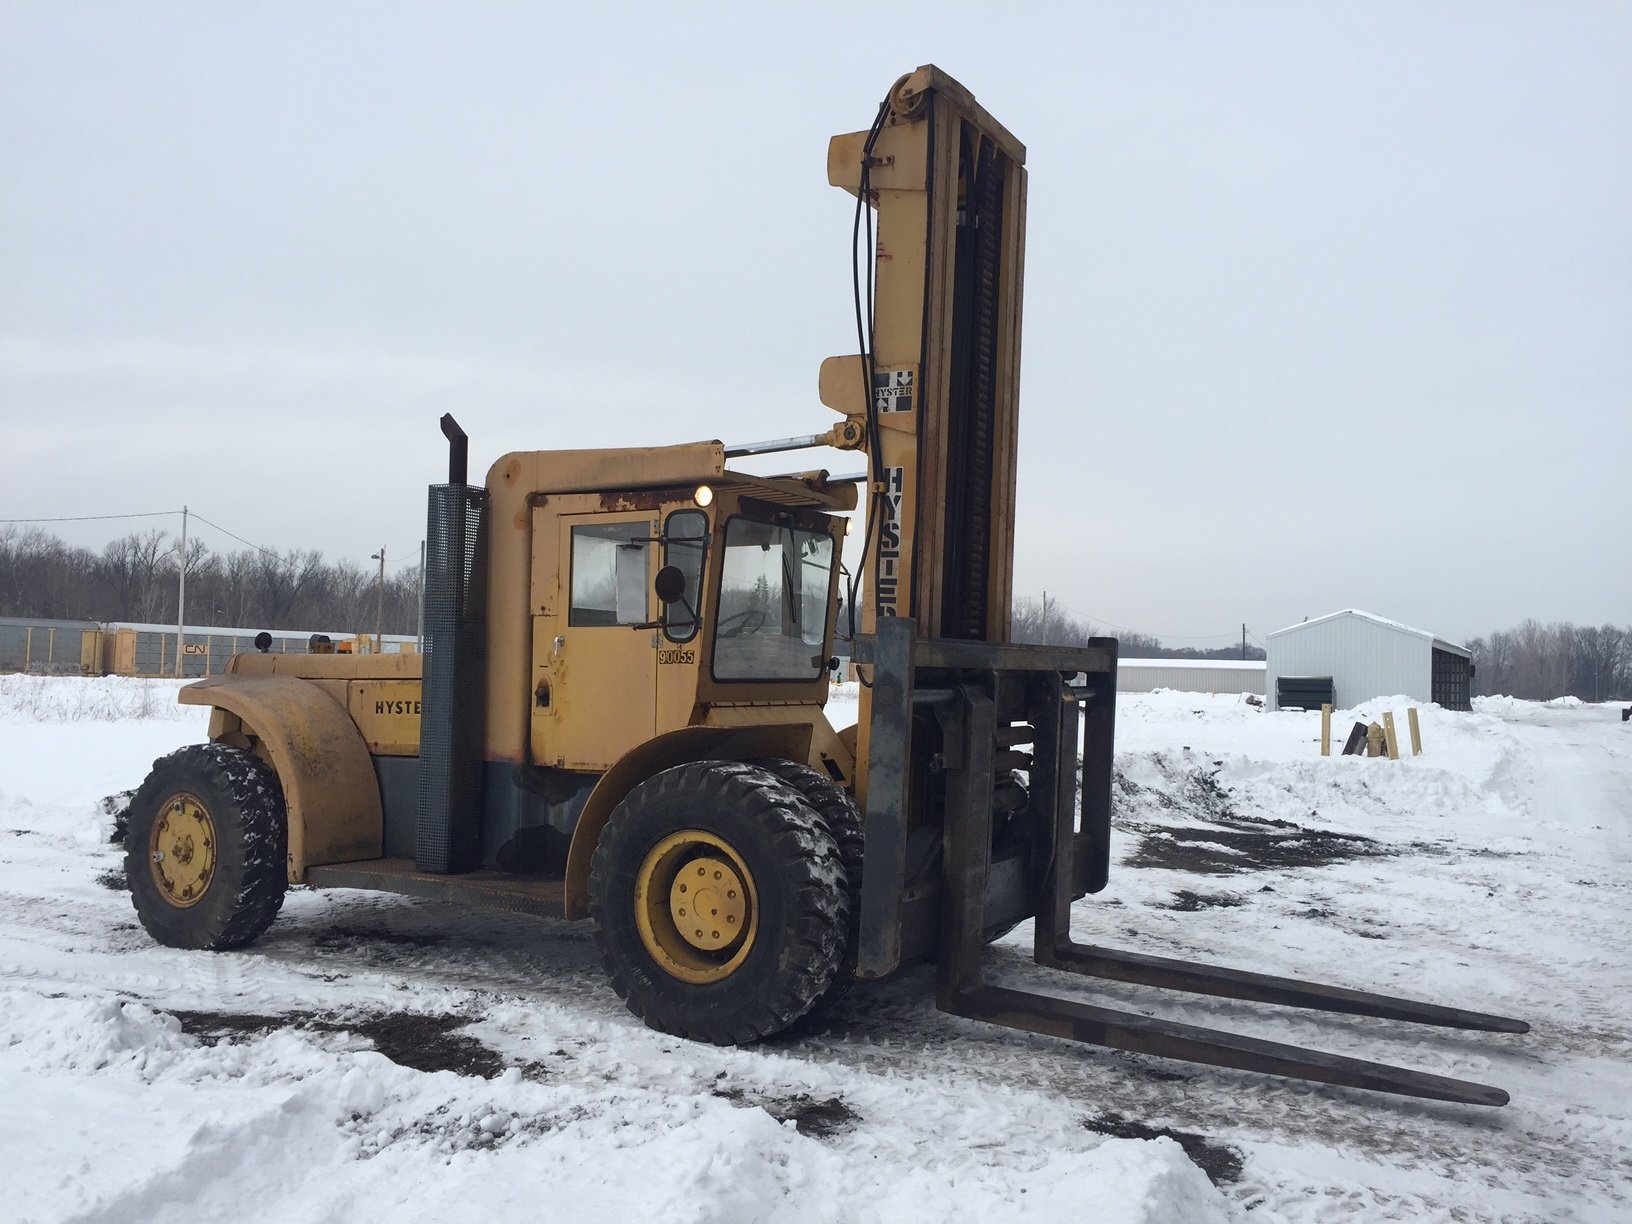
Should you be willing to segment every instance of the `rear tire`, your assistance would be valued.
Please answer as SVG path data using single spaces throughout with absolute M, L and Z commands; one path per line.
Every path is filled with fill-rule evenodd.
M 654 1029 L 713 1044 L 742 1044 L 775 1034 L 805 1014 L 830 986 L 838 969 L 849 918 L 849 902 L 838 847 L 823 821 L 797 791 L 764 769 L 738 762 L 702 761 L 665 770 L 635 788 L 615 809 L 595 848 L 589 883 L 590 907 L 610 984 L 632 1013 Z
M 126 839 L 126 874 L 137 916 L 152 937 L 169 947 L 222 951 L 249 944 L 266 930 L 281 908 L 287 884 L 285 802 L 275 770 L 253 754 L 217 743 L 185 747 L 158 761 L 131 801 Z

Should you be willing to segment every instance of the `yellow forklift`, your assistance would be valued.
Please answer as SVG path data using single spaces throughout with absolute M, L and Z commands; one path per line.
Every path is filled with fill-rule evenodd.
M 274 920 L 288 885 L 372 889 L 594 923 L 611 984 L 633 1013 L 664 1032 L 716 1043 L 753 1042 L 823 1010 L 855 981 L 881 979 L 916 961 L 935 963 L 938 1006 L 959 1015 L 1114 1048 L 1401 1094 L 1492 1106 L 1508 1100 L 1500 1089 L 986 984 L 980 966 L 985 943 L 1030 918 L 1039 963 L 1073 973 L 1223 996 L 1468 1029 L 1524 1033 L 1521 1020 L 1081 944 L 1071 938 L 1072 901 L 1105 888 L 1109 863 L 1116 641 L 1099 638 L 1083 649 L 1016 644 L 1010 638 L 1026 175 L 1024 147 L 952 78 L 928 65 L 897 80 L 868 129 L 831 140 L 828 179 L 854 195 L 856 353 L 824 362 L 818 392 L 839 420 L 823 432 L 753 444 L 509 453 L 469 484 L 466 435 L 448 416 L 449 481 L 429 489 L 424 655 L 245 654 L 180 697 L 212 709 L 208 742 L 159 760 L 132 803 L 126 867 L 145 929 L 170 946 L 217 950 L 249 944 Z M 760 477 L 732 469 L 733 458 L 821 446 L 857 452 L 865 470 L 838 478 L 823 469 Z M 839 623 L 853 641 L 862 687 L 857 725 L 837 732 L 824 714 Z M 843 567 L 843 540 L 860 501 L 867 525 L 853 576 Z

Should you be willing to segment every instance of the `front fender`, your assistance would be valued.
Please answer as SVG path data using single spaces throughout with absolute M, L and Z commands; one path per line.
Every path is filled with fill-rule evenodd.
M 588 881 L 593 853 L 601 832 L 617 805 L 639 784 L 665 769 L 703 759 L 741 760 L 775 756 L 804 762 L 809 757 L 813 728 L 809 722 L 784 722 L 744 726 L 693 726 L 670 731 L 641 744 L 624 755 L 596 783 L 575 826 L 569 849 L 564 891 L 565 918 L 578 919 L 588 915 Z
M 383 816 L 378 784 L 367 745 L 344 708 L 310 681 L 284 676 L 242 676 L 229 674 L 201 680 L 180 690 L 181 704 L 211 706 L 231 717 L 212 719 L 211 738 L 230 741 L 234 732 L 259 741 L 283 788 L 288 822 L 288 872 L 290 883 L 302 883 L 307 866 L 380 858 L 383 853 Z

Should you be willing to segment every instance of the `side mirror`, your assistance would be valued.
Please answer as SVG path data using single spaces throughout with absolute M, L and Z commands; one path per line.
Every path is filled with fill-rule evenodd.
M 660 568 L 654 579 L 654 591 L 659 601 L 665 605 L 670 605 L 682 599 L 685 592 L 686 581 L 684 573 L 679 567 L 671 564 Z

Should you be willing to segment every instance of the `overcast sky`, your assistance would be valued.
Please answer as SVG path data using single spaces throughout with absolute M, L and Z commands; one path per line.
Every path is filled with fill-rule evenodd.
M 471 434 L 474 471 L 507 450 L 745 440 L 825 430 L 836 418 L 815 399 L 819 361 L 853 349 L 849 197 L 824 183 L 827 136 L 865 126 L 894 77 L 928 61 L 955 75 L 1028 146 L 1030 174 L 1016 591 L 1050 596 L 1092 620 L 1210 646 L 1352 605 L 1460 638 L 1535 618 L 1632 622 L 1632 8 L 1625 4 L 671 5 L 4 4 L 0 30 L 0 518 L 191 508 L 258 544 L 412 560 L 423 532 L 424 485 L 445 474 L 438 415 L 452 410 Z M 96 547 L 140 521 L 56 525 L 66 538 Z

